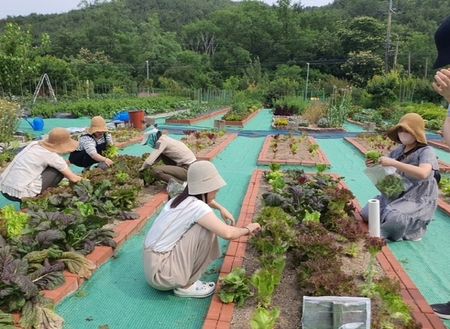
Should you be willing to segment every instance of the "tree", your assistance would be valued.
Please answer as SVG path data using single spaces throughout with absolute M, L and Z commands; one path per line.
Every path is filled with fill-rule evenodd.
M 88 49 L 82 48 L 76 58 L 72 58 L 70 61 L 70 66 L 72 71 L 80 82 L 84 82 L 88 80 L 94 82 L 94 87 L 96 83 L 97 85 L 95 92 L 109 92 L 113 89 L 114 85 L 122 85 L 130 81 L 130 77 L 122 70 L 121 70 L 113 63 L 109 59 L 103 52 L 92 52 Z
M 354 84 L 360 87 L 364 87 L 367 81 L 371 79 L 374 75 L 383 73 L 383 67 L 384 63 L 382 59 L 378 56 L 369 51 L 362 52 L 364 51 L 356 53 L 352 52 L 349 54 L 349 58 L 346 63 L 343 64 L 342 67 L 348 78 Z
M 367 84 L 367 91 L 371 96 L 371 104 L 373 108 L 386 107 L 392 105 L 392 103 L 398 100 L 397 94 L 396 96 L 393 90 L 394 90 L 398 87 L 399 83 L 399 77 L 397 73 L 393 72 L 384 75 L 375 75 Z
M 136 35 L 133 41 L 135 46 L 132 48 L 140 50 L 134 52 L 134 57 L 130 60 L 137 67 L 144 64 L 147 61 L 149 61 L 150 76 L 157 80 L 158 76 L 163 75 L 166 70 L 177 65 L 177 61 L 179 56 L 182 51 L 180 44 L 176 40 L 176 34 L 172 32 L 167 32 L 162 29 L 160 25 L 159 19 L 157 14 L 151 14 L 146 22 L 141 23 L 138 27 Z M 144 70 L 142 70 L 142 78 L 144 75 Z
M 21 86 L 23 82 L 35 76 L 37 72 L 37 67 L 35 61 L 36 57 L 44 53 L 49 46 L 50 42 L 48 35 L 44 34 L 41 37 L 41 45 L 33 47 L 31 41 L 31 33 L 30 28 L 24 32 L 17 24 L 11 23 L 7 23 L 5 33 L 0 39 L 0 86 L 7 95 L 11 98 L 13 94 L 22 94 Z
M 201 21 L 193 22 L 188 24 L 183 27 L 183 33 L 182 31 L 185 47 L 198 53 L 203 53 L 213 57 L 217 48 L 216 38 L 219 28 L 210 21 L 202 20 Z
M 46 73 L 51 81 L 53 89 L 57 92 L 59 91 L 62 92 L 62 89 L 68 86 L 64 86 L 64 82 L 71 82 L 75 83 L 75 77 L 71 71 L 69 63 L 63 60 L 49 55 L 41 57 L 37 57 L 36 62 L 37 72 L 39 77 Z M 39 81 L 37 78 L 35 82 Z
M 339 33 L 340 37 L 342 40 L 342 46 L 345 53 L 366 51 L 370 51 L 376 54 L 381 54 L 385 47 L 386 33 L 385 28 L 382 23 L 371 17 L 356 17 L 350 22 L 346 28 L 342 29 Z
M 207 73 L 211 71 L 211 64 L 208 56 L 204 54 L 198 54 L 189 50 L 187 50 L 180 53 L 177 60 L 177 65 L 170 68 L 165 71 L 164 76 L 172 79 L 178 82 L 185 87 L 209 89 L 214 87 Z

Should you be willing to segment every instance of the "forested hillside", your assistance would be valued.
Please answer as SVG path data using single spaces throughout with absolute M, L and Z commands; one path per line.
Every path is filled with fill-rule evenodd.
M 43 73 L 47 73 L 59 88 L 72 88 L 81 81 L 92 81 L 95 86 L 103 85 L 98 91 L 109 92 L 113 87 L 132 83 L 154 87 L 166 87 L 175 83 L 181 87 L 202 88 L 241 88 L 264 81 L 288 78 L 303 85 L 307 70 L 312 86 L 329 75 L 348 80 L 356 86 L 363 86 L 375 75 L 394 68 L 401 74 L 423 78 L 432 76 L 430 67 L 436 56 L 433 35 L 438 25 L 450 12 L 448 0 L 392 0 L 390 39 L 387 43 L 388 0 L 335 0 L 332 4 L 322 7 L 303 7 L 299 1 L 279 0 L 273 7 L 258 1 L 233 2 L 228 0 L 133 0 L 92 1 L 82 0 L 79 9 L 62 14 L 10 17 L 0 22 L 0 72 L 15 71 L 15 83 L 5 81 L 6 77 L 0 77 L 0 85 L 3 91 L 10 89 L 13 94 L 32 88 Z M 23 63 L 27 63 L 29 68 L 14 66 L 7 57 L 15 52 L 24 57 Z M 21 53 L 17 43 L 19 39 L 23 45 L 30 45 L 29 51 Z M 30 29 L 30 36 L 26 33 Z

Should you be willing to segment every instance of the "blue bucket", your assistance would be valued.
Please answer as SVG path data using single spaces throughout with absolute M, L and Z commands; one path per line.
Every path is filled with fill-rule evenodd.
M 124 111 L 122 111 L 117 114 L 117 115 L 113 117 L 113 120 L 128 121 L 129 121 L 129 116 L 128 112 Z

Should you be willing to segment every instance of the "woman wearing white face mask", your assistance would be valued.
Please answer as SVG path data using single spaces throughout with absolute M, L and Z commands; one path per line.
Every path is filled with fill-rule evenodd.
M 395 168 L 397 173 L 411 182 L 411 186 L 397 198 L 393 200 L 382 194 L 374 197 L 380 201 L 380 233 L 382 238 L 395 241 L 408 240 L 419 241 L 424 234 L 437 206 L 438 194 L 437 182 L 439 178 L 437 158 L 432 147 L 428 146 L 425 134 L 425 124 L 421 116 L 415 113 L 408 113 L 401 118 L 398 124 L 388 130 L 387 135 L 391 140 L 401 143 L 385 156 L 379 158 L 379 163 L 383 166 L 391 166 Z M 364 219 L 368 219 L 368 204 L 360 211 Z M 371 165 L 370 161 L 366 161 L 366 165 Z

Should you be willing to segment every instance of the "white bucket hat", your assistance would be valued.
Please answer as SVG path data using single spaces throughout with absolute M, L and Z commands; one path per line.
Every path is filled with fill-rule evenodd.
M 142 141 L 141 142 L 142 145 L 146 145 L 150 136 L 150 140 L 152 140 L 151 136 L 159 131 L 158 129 L 154 127 L 155 128 L 149 129 L 148 129 L 144 132 Z M 156 141 L 154 141 L 152 146 L 153 148 Z M 151 142 L 150 144 L 152 144 Z
M 226 185 L 226 183 L 220 175 L 215 167 L 211 162 L 207 161 L 198 161 L 190 165 L 187 174 L 187 179 L 188 191 L 190 195 L 196 195 L 203 194 L 217 190 L 222 187 Z

